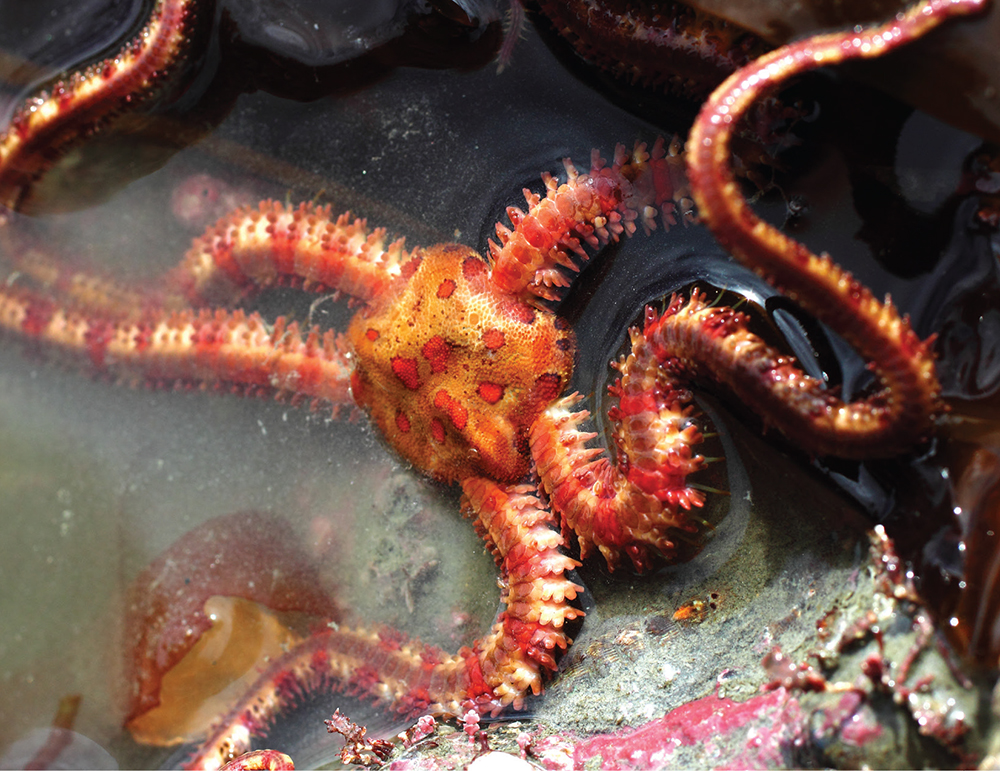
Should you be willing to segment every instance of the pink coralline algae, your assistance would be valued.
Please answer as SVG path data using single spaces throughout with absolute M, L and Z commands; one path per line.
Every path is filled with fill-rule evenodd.
M 531 754 L 543 767 L 555 771 L 598 767 L 604 771 L 668 768 L 676 764 L 673 755 L 677 748 L 701 745 L 704 764 L 722 763 L 722 768 L 786 767 L 792 763 L 796 748 L 803 746 L 806 729 L 805 716 L 796 698 L 786 689 L 780 688 L 740 703 L 714 694 L 678 707 L 662 717 L 637 728 L 581 740 L 571 735 L 559 735 L 543 740 L 531 748 Z M 737 745 L 741 748 L 734 756 L 733 747 Z

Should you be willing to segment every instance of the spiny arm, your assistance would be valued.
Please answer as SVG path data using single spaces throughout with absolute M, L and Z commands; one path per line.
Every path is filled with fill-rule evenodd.
M 294 207 L 265 200 L 255 207 L 239 208 L 218 221 L 193 241 L 181 264 L 155 287 L 137 288 L 98 276 L 72 271 L 6 233 L 2 261 L 13 270 L 16 280 L 43 291 L 80 313 L 118 320 L 131 319 L 149 311 L 218 306 L 232 307 L 241 300 L 273 285 L 291 286 L 314 291 L 340 291 L 367 302 L 398 281 L 404 281 L 415 269 L 421 253 L 406 251 L 402 239 L 388 243 L 384 228 L 369 229 L 365 220 L 353 218 L 349 212 L 333 217 L 330 207 L 304 203 Z
M 170 76 L 188 55 L 196 32 L 211 27 L 213 14 L 209 4 L 191 0 L 158 0 L 148 22 L 136 36 L 113 56 L 73 73 L 27 101 L 17 109 L 6 132 L 0 138 L 0 206 L 23 211 L 33 195 L 33 188 L 43 175 L 71 150 L 121 116 L 133 112 L 172 85 Z
M 306 289 L 340 291 L 363 301 L 369 301 L 406 273 L 415 254 L 404 250 L 402 239 L 387 244 L 385 229 L 370 230 L 364 220 L 353 218 L 348 212 L 334 218 L 329 207 L 303 203 L 296 207 L 265 200 L 257 207 L 242 208 L 224 217 L 195 241 L 172 278 L 192 305 L 228 305 L 267 286 L 291 284 Z
M 186 299 L 161 280 L 126 284 L 103 275 L 76 269 L 71 262 L 54 257 L 42 247 L 33 244 L 9 227 L 0 227 L 0 275 L 4 275 L 4 283 L 9 288 L 15 287 L 49 298 L 69 311 L 113 321 L 135 321 L 154 312 L 179 311 L 189 308 Z
M 705 380 L 723 384 L 748 409 L 761 416 L 766 427 L 778 428 L 791 442 L 809 453 L 859 459 L 890 456 L 909 449 L 926 431 L 928 415 L 921 411 L 923 402 L 912 403 L 906 398 L 882 393 L 847 403 L 820 381 L 805 374 L 794 357 L 781 354 L 748 330 L 748 316 L 731 308 L 708 305 L 701 293 L 694 291 L 689 301 L 676 294 L 662 316 L 648 307 L 643 331 L 633 330 L 633 340 L 640 339 L 651 349 L 659 363 L 684 381 Z
M 544 199 L 525 188 L 527 212 L 512 206 L 507 210 L 513 229 L 497 223 L 498 243 L 490 241 L 493 262 L 492 279 L 499 288 L 526 302 L 537 304 L 539 300 L 557 300 L 569 283 L 564 271 L 578 271 L 588 258 L 588 251 L 635 231 L 637 222 L 648 232 L 656 227 L 657 217 L 667 226 L 676 223 L 678 217 L 688 219 L 691 213 L 679 144 L 675 142 L 668 147 L 661 137 L 647 153 L 647 144 L 637 143 L 630 154 L 623 145 L 617 145 L 611 166 L 594 149 L 590 173 L 580 174 L 568 158 L 563 161 L 569 178 L 561 185 L 548 174 L 543 175 L 546 191 Z
M 886 389 L 866 404 L 831 406 L 825 409 L 837 412 L 830 424 L 844 427 L 842 439 L 818 436 L 815 443 L 796 437 L 806 449 L 856 457 L 893 454 L 908 449 L 930 430 L 935 415 L 941 409 L 930 341 L 921 341 L 888 299 L 883 303 L 840 267 L 759 219 L 744 201 L 730 165 L 730 149 L 734 131 L 749 108 L 763 96 L 795 75 L 849 59 L 878 57 L 929 32 L 949 17 L 977 12 L 985 6 L 985 0 L 930 0 L 919 4 L 885 24 L 865 30 L 814 36 L 768 53 L 732 75 L 709 97 L 695 123 L 687 145 L 689 183 L 701 217 L 724 247 L 844 337 L 869 363 Z
M 409 718 L 422 714 L 453 717 L 491 697 L 484 691 L 478 660 L 471 650 L 464 648 L 456 655 L 449 655 L 434 647 L 409 639 L 389 628 L 369 629 L 340 626 L 312 635 L 269 666 L 236 706 L 214 726 L 208 739 L 185 764 L 186 769 L 217 769 L 250 750 L 252 739 L 266 735 L 276 717 L 285 714 L 309 695 L 335 689 L 388 704 L 396 712 Z
M 583 589 L 566 578 L 565 573 L 580 564 L 562 553 L 563 540 L 555 516 L 536 496 L 537 489 L 532 485 L 502 485 L 482 477 L 473 477 L 462 481 L 464 511 L 475 520 L 476 529 L 485 540 L 501 571 L 505 589 L 502 601 L 506 606 L 489 634 L 475 643 L 483 677 L 500 704 L 521 708 L 525 696 L 529 691 L 537 695 L 542 691 L 541 673 L 556 671 L 556 654 L 565 650 L 571 642 L 564 628 L 566 623 L 585 614 L 570 604 Z
M 644 572 L 652 567 L 656 556 L 669 560 L 675 555 L 677 533 L 694 533 L 697 528 L 686 513 L 690 508 L 703 506 L 703 495 L 688 485 L 687 475 L 704 467 L 704 460 L 692 450 L 703 438 L 691 418 L 691 395 L 666 383 L 663 388 L 654 381 L 661 381 L 659 366 L 654 360 L 649 368 L 624 366 L 620 385 L 628 414 L 619 407 L 615 413 L 619 460 L 613 463 L 605 450 L 587 445 L 597 434 L 578 430 L 590 413 L 575 407 L 584 398 L 575 393 L 556 402 L 535 422 L 531 432 L 531 451 L 543 486 L 556 510 L 560 511 L 566 529 L 575 533 L 583 559 L 598 549 L 612 571 L 627 556 L 637 571 Z M 621 385 L 622 381 L 643 380 L 650 376 L 654 382 Z
M 502 568 L 507 585 L 504 598 L 506 605 L 491 633 L 453 656 L 388 628 L 330 628 L 305 640 L 268 667 L 236 707 L 215 726 L 205 744 L 188 760 L 187 768 L 217 768 L 250 749 L 251 738 L 265 735 L 274 719 L 309 694 L 332 688 L 386 703 L 393 711 L 411 718 L 419 714 L 456 717 L 469 709 L 497 713 L 506 705 L 522 706 L 525 694 L 541 691 L 541 670 L 555 670 L 554 654 L 570 644 L 562 625 L 584 614 L 569 604 L 582 589 L 565 578 L 563 573 L 579 564 L 559 552 L 563 538 L 552 528 L 553 518 L 532 493 L 532 486 L 501 486 L 481 477 L 463 482 L 466 508 Z
M 349 389 L 350 366 L 345 344 L 331 332 L 320 333 L 315 327 L 302 336 L 296 324 L 287 325 L 280 319 L 271 327 L 256 314 L 220 311 L 156 313 L 139 322 L 114 322 L 68 310 L 28 291 L 0 288 L 0 334 L 5 334 L 55 360 L 132 385 L 198 387 L 265 395 L 297 401 L 309 400 L 315 408 L 324 405 L 335 409 L 352 403 Z

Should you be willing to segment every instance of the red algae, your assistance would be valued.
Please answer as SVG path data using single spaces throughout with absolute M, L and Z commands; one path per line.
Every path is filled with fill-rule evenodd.
M 711 755 L 714 742 L 724 739 L 743 743 L 743 752 L 729 759 L 727 766 L 733 768 L 787 766 L 789 751 L 805 732 L 805 718 L 797 700 L 783 687 L 740 703 L 714 694 L 680 706 L 662 717 L 634 729 L 579 740 L 566 736 L 551 737 L 534 746 L 531 753 L 548 769 L 593 767 L 611 771 L 670 767 L 673 751 L 678 747 L 704 744 Z M 567 744 L 571 747 L 572 762 L 567 762 Z M 596 758 L 600 765 L 593 765 Z

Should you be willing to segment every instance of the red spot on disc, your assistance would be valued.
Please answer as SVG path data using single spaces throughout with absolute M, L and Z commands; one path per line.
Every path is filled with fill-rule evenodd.
M 491 328 L 484 331 L 482 335 L 483 342 L 490 351 L 495 351 L 501 348 L 505 343 L 505 339 L 503 331 L 495 328 Z
M 445 430 L 444 426 L 438 418 L 433 418 L 431 421 L 431 433 L 434 439 L 439 443 L 443 443 L 445 439 Z
M 455 290 L 456 286 L 456 282 L 451 279 L 443 279 L 439 285 L 437 291 L 437 298 L 445 299 L 451 296 Z
M 400 410 L 396 415 L 395 421 L 397 429 L 402 433 L 408 433 L 411 429 L 411 424 L 409 418 Z
M 452 347 L 437 334 L 427 341 L 421 350 L 422 355 L 430 362 L 432 372 L 438 373 L 446 370 Z
M 373 342 L 377 340 L 380 336 L 379 331 L 373 328 L 369 328 L 366 332 L 365 335 L 368 340 Z
M 503 397 L 504 391 L 504 387 L 495 383 L 487 382 L 481 382 L 477 388 L 477 392 L 488 404 L 495 404 Z
M 397 356 L 391 359 L 391 369 L 407 389 L 416 390 L 420 387 L 420 380 L 416 360 L 411 358 L 406 358 Z
M 459 402 L 451 397 L 444 389 L 438 391 L 435 397 L 434 404 L 436 408 L 446 413 L 454 427 L 460 431 L 466 427 L 468 418 L 468 410 Z

